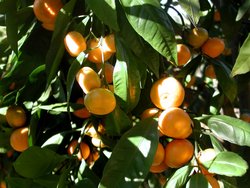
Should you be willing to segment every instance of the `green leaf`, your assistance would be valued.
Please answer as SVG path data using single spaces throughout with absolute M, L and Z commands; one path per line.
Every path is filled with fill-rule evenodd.
M 38 184 L 34 183 L 32 179 L 29 179 L 17 177 L 10 177 L 10 176 L 6 178 L 6 182 L 7 180 L 8 187 L 15 188 L 28 188 L 26 187 L 33 188 L 44 188 L 44 187 Z
M 87 178 L 85 178 L 83 179 L 76 184 L 73 188 L 81 188 L 85 187 L 90 188 L 96 188 L 96 185 L 89 179 Z
M 61 62 L 65 49 L 64 45 L 63 40 L 65 36 L 71 20 L 72 18 L 72 12 L 74 8 L 76 1 L 77 0 L 70 0 L 61 10 L 58 14 L 57 17 L 55 25 L 55 29 L 53 33 L 52 39 L 46 58 L 46 72 L 48 76 L 47 77 L 47 88 L 56 75 L 58 71 L 58 68 Z
M 183 10 L 184 10 L 188 17 L 192 22 L 194 25 L 198 24 L 200 17 L 200 4 L 199 0 L 179 0 L 178 2 L 181 6 Z
M 206 188 L 204 187 L 209 188 L 209 187 L 211 188 L 210 184 L 208 182 L 203 174 L 198 173 L 196 174 L 191 176 L 191 177 L 187 183 L 186 188 L 199 188 L 203 187 Z
M 17 54 L 18 54 L 18 28 L 16 16 L 17 16 L 17 12 L 16 1 L 14 0 L 7 0 L 8 4 L 6 12 L 6 25 L 7 37 L 10 45 L 13 51 Z
M 54 168 L 65 159 L 65 158 L 50 150 L 45 148 L 41 148 L 36 146 L 31 146 L 33 147 L 30 147 L 22 153 L 21 154 L 13 164 L 15 169 L 17 173 L 24 177 L 29 178 L 35 178 L 46 175 L 46 174 L 51 173 Z
M 223 115 L 214 115 L 208 119 L 207 126 L 212 130 L 213 134 L 221 139 L 225 140 L 232 143 L 243 146 L 250 146 L 250 128 L 249 123 L 243 121 L 239 119 Z
M 171 188 L 175 187 L 178 188 L 183 186 L 187 181 L 190 174 L 192 170 L 192 169 L 189 165 L 185 165 L 187 166 L 182 167 L 175 171 L 175 172 L 170 179 L 169 179 L 164 187 L 165 188 Z
M 116 46 L 117 50 L 116 54 L 117 60 L 114 69 L 113 78 L 113 82 L 115 94 L 118 99 L 118 102 L 120 106 L 125 112 L 129 112 L 130 111 L 136 106 L 139 100 L 140 94 L 140 76 L 139 71 L 136 64 L 136 59 L 135 57 L 128 48 L 124 45 L 123 41 L 121 41 L 117 39 L 116 42 Z
M 118 9 L 118 18 L 120 30 L 117 34 L 119 37 L 123 38 L 123 39 L 125 43 L 134 53 L 140 60 L 138 63 L 139 66 L 141 71 L 144 71 L 144 69 L 141 70 L 142 65 L 140 64 L 144 63 L 144 64 L 148 66 L 146 67 L 154 73 L 157 78 L 159 77 L 159 55 L 156 50 L 155 50 L 144 40 L 143 40 L 141 36 L 137 34 L 137 33 L 132 27 L 127 20 L 124 12 L 123 9 Z
M 105 167 L 103 172 L 103 176 L 99 185 L 99 188 L 109 187 L 126 188 L 128 187 L 133 188 L 133 187 L 138 188 L 139 186 L 144 180 L 148 173 L 154 157 L 158 143 L 157 121 L 153 119 L 149 119 L 142 121 L 137 125 L 124 134 L 114 148 L 112 154 Z
M 236 60 L 236 62 L 231 72 L 232 76 L 235 76 L 240 74 L 244 74 L 250 71 L 250 54 L 249 50 L 250 46 L 250 34 L 248 34 L 248 36 L 245 40 L 242 46 L 241 46 L 239 54 Z
M 177 62 L 176 59 L 177 59 L 176 44 L 174 33 L 171 23 L 168 18 L 168 16 L 165 12 L 160 6 L 159 2 L 157 1 L 143 0 L 145 1 L 137 0 L 120 0 L 126 14 L 127 18 L 129 22 L 136 32 L 156 50 L 168 60 L 172 62 Z
M 237 84 L 234 78 L 230 76 L 230 73 L 231 71 L 225 63 L 214 60 L 211 60 L 213 63 L 217 79 L 218 79 L 219 85 L 221 88 L 223 92 L 232 103 L 234 101 L 237 95 Z
M 75 80 L 75 76 L 80 69 L 82 64 L 82 63 L 86 58 L 84 53 L 80 53 L 77 58 L 73 61 L 69 69 L 67 76 L 67 82 L 66 86 L 67 90 L 67 102 L 69 102 L 71 94 L 71 91 Z
M 95 0 L 87 0 L 87 2 L 89 6 L 93 11 L 96 16 L 107 25 L 109 26 L 116 31 L 120 30 L 119 29 L 118 22 L 117 24 L 117 19 L 116 4 L 114 0 L 101 0 L 103 1 Z
M 244 2 L 243 3 L 239 8 L 238 11 L 236 18 L 236 22 L 237 21 L 241 20 L 244 15 L 250 10 L 250 1 L 246 1 Z
M 209 168 L 209 172 L 222 175 L 229 176 L 229 177 L 236 176 L 241 176 L 245 174 L 248 168 L 248 164 L 247 163 L 242 157 L 237 154 L 233 152 L 229 152 L 223 151 L 225 152 L 220 152 L 215 158 Z
M 110 136 L 120 136 L 132 126 L 130 119 L 125 112 L 120 109 L 119 106 L 116 106 L 115 110 L 106 116 L 105 115 L 104 121 L 105 129 L 105 133 Z
M 59 181 L 59 176 L 57 175 L 49 174 L 51 175 L 47 175 L 34 179 L 34 182 L 44 187 L 44 188 L 48 188 L 57 187 L 58 179 Z

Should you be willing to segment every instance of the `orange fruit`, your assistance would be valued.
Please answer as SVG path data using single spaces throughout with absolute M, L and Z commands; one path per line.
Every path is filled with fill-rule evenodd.
M 172 168 L 178 168 L 186 164 L 190 161 L 192 157 L 194 152 L 194 148 L 192 144 L 189 140 L 185 139 L 175 139 L 168 143 L 165 148 L 165 157 L 164 161 L 166 165 Z
M 85 94 L 86 94 L 93 89 L 101 87 L 101 80 L 99 76 L 92 68 L 88 67 L 82 67 L 78 72 L 76 75 L 76 79 L 79 85 Z
M 112 64 L 108 63 L 104 63 L 104 67 L 103 65 L 102 67 L 103 64 L 96 64 L 101 66 L 97 66 L 100 70 L 99 73 L 100 75 L 102 71 L 103 72 L 104 72 L 105 79 L 108 84 L 112 83 L 113 82 L 113 78 L 114 66 Z
M 160 164 L 155 166 L 151 166 L 150 168 L 150 172 L 155 173 L 159 173 L 163 172 L 168 169 L 168 167 L 165 163 L 164 161 Z
M 205 177 L 211 186 L 213 188 L 220 188 L 220 186 L 216 178 L 210 175 L 205 175 Z
M 165 151 L 163 145 L 160 143 L 159 142 L 157 148 L 152 164 L 152 166 L 156 166 L 159 165 L 163 162 L 165 155 Z
M 83 160 L 87 159 L 90 154 L 90 147 L 85 142 L 81 142 L 79 145 L 79 150 L 77 154 L 78 159 L 80 160 L 85 159 Z M 72 140 L 69 145 L 67 151 L 69 155 L 73 155 L 75 151 L 78 146 L 78 141 L 76 140 Z
M 114 34 L 110 34 L 106 36 L 103 38 L 102 47 L 103 45 L 103 50 L 107 52 L 111 52 L 114 53 L 116 52 L 115 40 L 115 38 Z
M 52 31 L 54 30 L 55 26 L 55 24 L 53 23 L 42 23 L 42 27 L 47 30 Z
M 171 107 L 163 111 L 159 117 L 158 123 L 158 127 L 163 134 L 170 137 L 179 139 L 183 139 L 186 138 L 191 135 L 192 131 L 192 121 L 187 113 L 183 110 L 179 108 L 175 107 Z
M 250 114 L 248 113 L 243 113 L 240 115 L 240 119 L 246 122 L 250 123 Z
M 215 67 L 211 64 L 209 64 L 205 69 L 205 76 L 211 79 L 216 79 L 216 74 L 214 68 Z
M 75 57 L 79 55 L 82 51 L 86 50 L 87 46 L 85 38 L 82 35 L 82 34 L 76 31 L 72 31 L 68 33 L 67 34 L 64 39 L 64 44 L 67 51 L 71 56 Z
M 186 64 L 190 59 L 191 57 L 191 53 L 188 47 L 184 44 L 177 44 L 177 58 L 178 66 L 182 66 Z
M 199 48 L 205 43 L 208 38 L 208 31 L 204 28 L 200 27 L 196 27 L 194 28 L 188 33 L 187 38 L 188 43 L 195 48 Z
M 15 128 L 24 126 L 26 122 L 27 117 L 26 116 L 25 110 L 20 106 L 16 105 L 13 105 L 9 106 L 6 112 L 6 120 L 7 122 L 10 126 Z
M 177 107 L 181 105 L 184 99 L 185 93 L 185 91 L 183 87 L 179 81 L 173 77 L 165 77 L 167 78 L 162 78 L 156 81 L 152 86 L 150 92 L 150 98 L 153 104 L 157 107 L 161 109 L 166 109 L 170 107 Z
M 86 107 L 89 111 L 90 113 L 98 115 L 105 115 L 110 113 L 115 109 L 116 105 L 116 99 L 114 95 L 110 90 L 103 88 L 96 88 L 87 93 L 84 98 L 84 103 Z
M 88 108 L 84 107 L 80 109 L 74 111 L 73 113 L 76 117 L 84 119 L 90 117 L 91 115 L 87 109 Z M 78 98 L 76 102 L 77 104 L 81 104 L 84 105 L 84 98 L 80 97 L 81 98 Z
M 90 39 L 88 43 L 88 47 L 91 49 L 88 54 L 88 60 L 95 63 L 101 63 L 106 61 L 111 57 L 113 53 L 109 51 L 106 51 L 106 47 L 103 47 L 103 39 L 97 39 L 93 38 L 95 39 Z
M 156 114 L 160 112 L 161 111 L 157 108 L 149 108 L 145 110 L 144 110 L 141 115 L 141 117 L 140 115 L 141 120 L 155 116 Z M 158 115 L 159 117 L 159 114 Z
M 60 10 L 63 6 L 63 4 L 61 0 L 52 0 L 54 1 L 48 0 L 35 0 L 33 6 L 33 10 L 35 15 L 37 19 L 46 25 L 50 24 L 54 25 L 56 18 Z
M 215 10 L 213 17 L 214 21 L 216 22 L 220 22 L 221 20 L 221 15 L 219 10 Z
M 99 152 L 97 151 L 93 151 L 93 153 L 92 151 L 87 159 L 87 164 L 90 166 L 94 164 L 95 162 L 96 161 L 97 161 L 100 156 Z
M 225 48 L 225 44 L 223 40 L 219 38 L 215 37 L 214 38 L 210 38 L 203 44 L 201 48 L 203 53 L 212 58 L 216 58 L 217 57 L 221 54 L 222 54 Z
M 23 127 L 21 128 L 16 129 L 11 133 L 10 140 L 10 144 L 15 151 L 22 152 L 28 148 L 29 147 L 28 140 L 28 134 L 29 130 L 28 127 Z
M 104 126 L 101 124 L 98 125 L 97 130 L 95 128 L 91 122 L 86 128 L 85 131 L 85 135 L 87 135 L 91 137 L 99 138 L 99 134 L 104 134 L 105 130 Z
M 3 180 L 0 182 L 0 188 L 7 188 L 6 182 Z

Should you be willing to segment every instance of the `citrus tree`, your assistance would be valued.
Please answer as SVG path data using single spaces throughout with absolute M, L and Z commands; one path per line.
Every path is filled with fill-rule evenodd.
M 250 2 L 240 0 L 182 0 L 176 1 L 136 0 L 0 0 L 0 75 L 0 172 L 1 188 L 10 188 L 97 187 L 101 188 L 130 187 L 163 187 L 167 188 L 180 187 L 242 187 L 248 187 L 249 183 L 250 110 L 249 81 L 250 59 L 249 18 Z

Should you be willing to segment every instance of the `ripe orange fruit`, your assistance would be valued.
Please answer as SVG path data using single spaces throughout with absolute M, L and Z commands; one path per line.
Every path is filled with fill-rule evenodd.
M 0 184 L 0 188 L 7 188 L 7 187 L 6 183 L 3 179 Z
M 215 67 L 211 64 L 209 64 L 205 69 L 205 76 L 211 79 L 216 79 L 216 74 L 214 68 Z
M 215 10 L 213 17 L 214 21 L 216 22 L 220 22 L 221 21 L 221 17 L 220 12 L 219 10 Z
M 199 48 L 205 43 L 208 38 L 208 31 L 204 28 L 200 27 L 196 27 L 194 28 L 188 33 L 187 38 L 188 43 L 195 48 Z
M 144 110 L 141 115 L 141 117 L 140 115 L 141 120 L 155 116 L 156 114 L 160 112 L 161 111 L 157 108 L 147 108 L 149 109 Z
M 87 93 L 84 98 L 84 103 L 86 107 L 89 111 L 90 113 L 98 115 L 105 115 L 110 113 L 115 109 L 116 105 L 116 99 L 114 95 L 110 90 L 103 88 L 96 88 Z
M 108 84 L 109 82 L 109 84 L 113 82 L 113 78 L 114 66 L 112 64 L 108 63 L 104 63 L 104 67 L 103 68 L 102 64 L 96 64 L 99 66 L 96 66 L 100 69 L 99 73 L 100 75 L 102 71 L 104 71 L 105 79 Z
M 179 139 L 183 139 L 189 137 L 192 132 L 192 121 L 187 113 L 183 110 L 179 108 L 175 107 L 171 107 L 163 111 L 159 117 L 158 123 L 158 127 L 163 134 L 170 137 Z
M 56 18 L 60 10 L 63 6 L 63 4 L 61 0 L 52 0 L 54 1 L 48 0 L 35 0 L 33 6 L 33 10 L 35 15 L 37 19 L 46 25 L 50 24 L 53 25 L 54 25 Z
M 85 38 L 82 35 L 82 34 L 76 31 L 72 31 L 68 33 L 67 34 L 64 39 L 64 44 L 67 51 L 71 56 L 75 57 L 79 55 L 82 51 L 86 50 L 87 46 Z
M 85 142 L 81 142 L 79 145 L 79 150 L 77 154 L 78 159 L 80 160 L 85 159 L 83 160 L 87 159 L 90 154 L 90 147 Z M 78 141 L 76 140 L 72 140 L 69 145 L 67 151 L 69 155 L 73 155 L 78 145 Z
M 203 53 L 212 58 L 215 58 L 219 56 L 223 52 L 225 48 L 225 44 L 223 40 L 219 38 L 215 37 L 214 38 L 210 38 L 203 44 L 201 48 Z
M 79 85 L 85 94 L 86 94 L 93 89 L 101 87 L 101 80 L 99 76 L 92 68 L 88 67 L 82 67 L 78 72 L 76 75 L 76 79 Z
M 102 39 L 97 39 L 93 38 L 95 39 L 90 39 L 89 44 L 88 42 L 88 47 L 91 49 L 88 54 L 88 60 L 95 63 L 101 63 L 106 61 L 111 57 L 113 53 L 109 51 L 105 51 L 107 50 L 106 47 L 102 47 L 106 45 L 103 45 L 104 40 Z
M 108 35 L 103 38 L 102 47 L 103 45 L 103 50 L 109 52 L 115 53 L 116 51 L 115 41 L 115 37 L 114 34 L 110 34 Z
M 159 173 L 163 172 L 168 169 L 168 167 L 165 163 L 164 161 L 160 164 L 155 166 L 151 166 L 150 168 L 150 172 L 155 173 Z
M 10 140 L 10 144 L 15 151 L 22 152 L 28 148 L 29 147 L 28 140 L 28 131 L 29 131 L 28 127 L 23 127 L 21 128 L 16 129 L 11 133 Z
M 243 113 L 240 115 L 240 119 L 246 122 L 250 123 L 250 114 L 248 113 Z
M 178 66 L 182 66 L 186 64 L 189 60 L 191 57 L 191 53 L 188 47 L 184 44 L 177 44 L 177 54 Z
M 153 160 L 152 165 L 152 166 L 156 166 L 159 165 L 163 162 L 165 155 L 165 151 L 163 145 L 160 143 L 158 143 L 158 146 Z
M 185 91 L 183 87 L 179 81 L 173 77 L 165 77 L 167 78 L 162 78 L 156 81 L 153 85 L 150 91 L 150 97 L 153 104 L 157 107 L 161 109 L 166 109 L 170 107 L 177 107 L 181 105 L 184 99 L 185 93 Z
M 90 167 L 91 166 L 96 162 L 94 161 L 97 161 L 100 156 L 99 152 L 97 151 L 93 151 L 93 153 L 92 151 L 87 159 L 87 163 Z
M 194 148 L 192 144 L 189 140 L 185 139 L 175 139 L 168 143 L 165 148 L 165 159 L 164 161 L 166 165 L 172 168 L 178 168 L 188 163 L 192 157 L 194 152 Z
M 213 188 L 220 188 L 220 186 L 216 178 L 210 175 L 205 175 L 205 177 L 211 186 Z
M 53 23 L 42 23 L 42 27 L 47 30 L 52 31 L 54 30 L 55 24 Z
M 88 108 L 84 107 L 80 109 L 74 111 L 73 113 L 76 117 L 84 119 L 90 117 L 91 115 L 87 109 Z M 84 105 L 84 100 L 81 96 L 80 98 L 78 98 L 76 102 L 77 104 L 81 104 Z
M 7 122 L 10 126 L 15 128 L 24 126 L 26 122 L 26 115 L 25 110 L 20 106 L 16 105 L 12 105 L 10 106 L 9 106 L 6 112 L 6 118 Z

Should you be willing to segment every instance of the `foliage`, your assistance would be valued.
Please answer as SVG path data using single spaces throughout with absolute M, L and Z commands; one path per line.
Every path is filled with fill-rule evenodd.
M 0 5 L 0 168 L 0 181 L 5 180 L 10 188 L 34 187 L 38 188 L 69 187 L 108 187 L 192 187 L 197 184 L 208 186 L 208 182 L 200 172 L 197 162 L 198 151 L 208 148 L 215 148 L 219 154 L 205 166 L 225 187 L 245 187 L 249 184 L 250 142 L 250 124 L 238 118 L 244 113 L 250 113 L 249 90 L 250 53 L 249 20 L 250 1 L 198 0 L 180 1 L 132 0 L 62 0 L 64 6 L 57 15 L 54 31 L 46 30 L 33 14 L 33 0 L 1 0 Z M 141 120 L 140 115 L 147 108 L 154 107 L 149 96 L 151 86 L 157 79 L 171 75 L 178 79 L 185 89 L 185 99 L 181 106 L 189 115 L 193 122 L 193 132 L 189 139 L 195 147 L 194 156 L 188 164 L 176 169 L 169 169 L 157 174 L 149 172 L 159 140 L 165 146 L 172 138 L 165 136 L 159 137 L 156 116 Z M 92 114 L 89 118 L 81 119 L 73 115 L 72 111 L 83 108 L 74 102 L 85 95 L 75 80 L 75 75 L 82 66 L 92 67 L 103 79 L 103 66 L 91 62 L 87 59 L 90 48 L 72 58 L 65 49 L 63 40 L 68 31 L 79 31 L 87 39 L 98 37 L 102 38 L 111 33 L 115 36 L 116 53 L 107 61 L 114 66 L 113 83 L 116 106 L 115 110 L 109 114 L 101 116 Z M 5 120 L 6 109 L 12 104 L 16 104 L 26 109 L 27 121 L 25 126 L 29 127 L 29 148 L 22 152 L 13 151 L 8 140 L 13 129 Z M 210 37 L 219 37 L 225 41 L 225 50 L 219 57 L 211 58 L 189 45 L 187 39 L 188 32 L 195 27 L 204 27 L 208 32 Z M 67 147 L 72 139 L 86 142 L 91 148 L 91 153 L 98 152 L 98 159 L 94 160 L 89 159 L 79 161 L 75 155 L 70 156 L 67 152 Z M 188 63 L 183 66 L 178 66 L 176 45 L 180 43 L 186 44 L 193 55 Z M 89 125 L 93 126 L 104 147 L 93 145 L 89 130 Z M 214 66 L 216 79 L 212 79 L 205 75 L 205 69 L 210 63 Z M 214 20 L 214 14 L 218 10 L 220 14 L 220 20 Z M 111 87 L 102 79 L 102 87 Z M 104 134 L 99 128 L 100 123 L 105 129 Z M 163 183 L 159 177 L 164 177 Z M 246 94 L 244 99 L 242 92 Z

